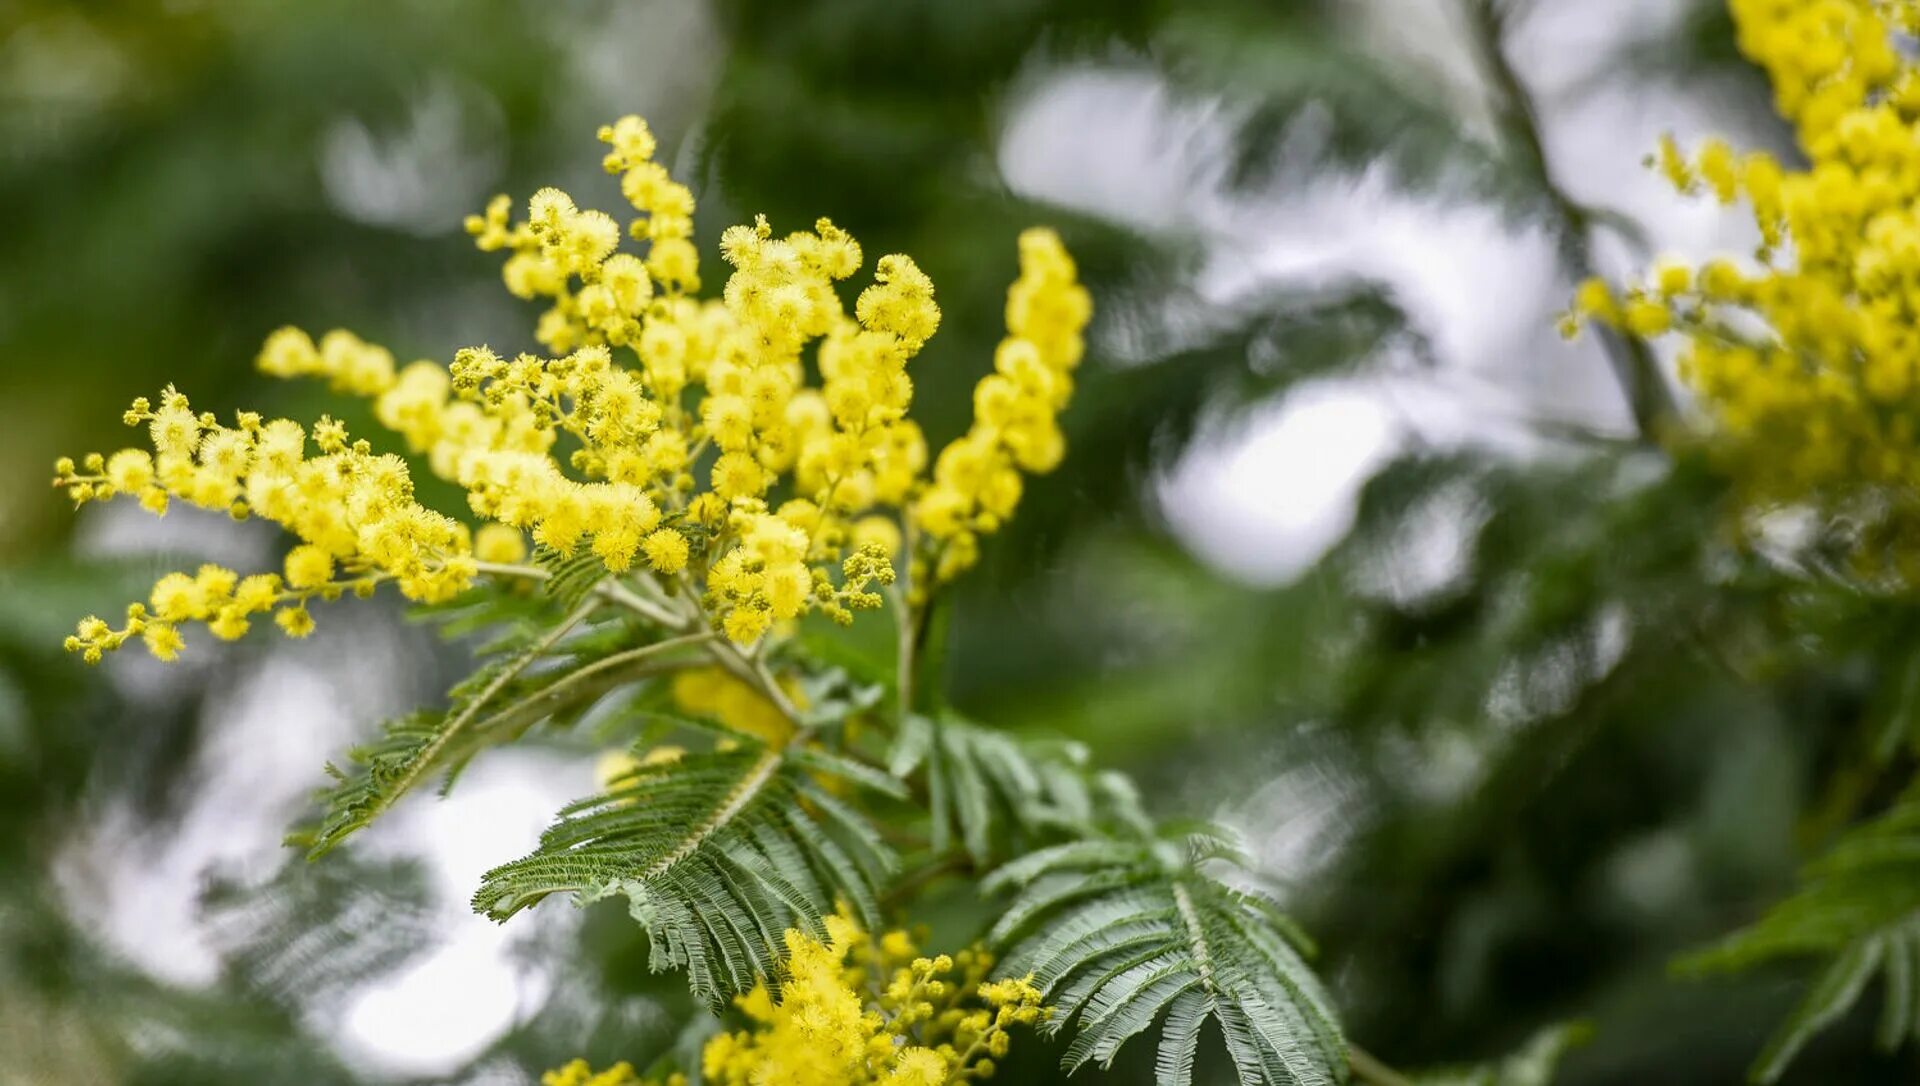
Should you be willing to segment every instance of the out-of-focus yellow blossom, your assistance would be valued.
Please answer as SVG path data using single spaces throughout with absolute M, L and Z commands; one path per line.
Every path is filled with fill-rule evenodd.
M 519 531 L 499 523 L 489 523 L 479 528 L 474 534 L 473 550 L 477 560 L 493 563 L 515 563 L 523 560 L 527 554 L 525 539 Z
M 629 1063 L 623 1061 L 596 1073 L 585 1060 L 577 1059 L 560 1068 L 545 1072 L 540 1079 L 541 1086 L 685 1086 L 686 1077 L 676 1072 L 659 1081 L 641 1078 Z
M 1749 205 L 1763 241 L 1754 261 L 1713 260 L 1696 267 L 1665 261 L 1641 284 L 1617 291 L 1597 280 L 1581 285 L 1572 312 L 1646 338 L 1681 335 L 1680 373 L 1712 421 L 1718 451 L 1757 499 L 1843 505 L 1879 494 L 1919 525 L 1920 415 L 1913 407 L 1920 385 L 1920 108 L 1920 68 L 1897 48 L 1893 35 L 1920 27 L 1920 5 L 1869 0 L 1730 0 L 1741 49 L 1770 75 L 1779 112 L 1793 123 L 1807 165 L 1790 168 L 1762 151 L 1741 155 L 1716 138 L 1689 154 L 1664 139 L 1655 164 L 1682 191 Z
M 648 750 L 645 755 L 637 757 L 629 751 L 613 751 L 605 754 L 596 762 L 595 777 L 603 788 L 611 788 L 621 779 L 643 768 L 677 763 L 686 755 L 685 748 L 674 745 L 661 745 Z
M 397 363 L 392 352 L 337 329 L 318 338 L 288 327 L 268 337 L 257 364 L 272 376 L 314 378 L 371 403 L 373 415 L 436 475 L 461 487 L 477 530 L 415 504 L 404 461 L 349 440 L 342 425 L 324 418 L 311 427 L 243 414 L 231 429 L 195 412 L 170 388 L 157 407 L 137 401 L 127 422 L 149 427 L 153 447 L 57 464 L 57 482 L 78 502 L 129 494 L 157 513 L 174 500 L 276 520 L 301 539 L 273 596 L 256 600 L 296 637 L 312 628 L 306 601 L 393 580 L 409 598 L 432 601 L 460 592 L 479 571 L 512 576 L 530 544 L 565 555 L 590 550 L 612 574 L 626 576 L 662 624 L 715 630 L 737 645 L 753 645 L 811 613 L 848 623 L 856 610 L 880 607 L 900 559 L 917 564 L 913 601 L 975 562 L 980 535 L 994 531 L 1018 504 L 1022 473 L 1051 470 L 1064 451 L 1056 419 L 1068 398 L 1091 305 L 1057 236 L 1037 229 L 1020 237 L 1020 276 L 1008 293 L 1006 338 L 976 393 L 974 426 L 933 463 L 910 410 L 914 386 L 907 367 L 941 322 L 932 282 L 907 255 L 881 255 L 849 306 L 841 291 L 866 260 L 859 243 L 828 220 L 779 236 L 764 218 L 725 230 L 718 249 L 729 271 L 719 298 L 699 300 L 700 263 L 691 239 L 694 196 L 653 159 L 657 141 L 642 120 L 630 116 L 600 129 L 605 165 L 635 213 L 625 224 L 553 187 L 534 193 L 520 218 L 504 195 L 466 223 L 480 249 L 504 253 L 503 281 L 513 295 L 546 302 L 534 334 L 544 353 L 505 357 L 482 345 L 457 351 L 451 363 Z M 211 594 L 207 610 L 164 619 L 142 610 L 118 630 L 89 623 L 71 642 L 91 659 L 138 634 L 160 655 L 178 652 L 177 623 L 199 620 L 237 637 L 250 613 Z
M 1035 987 L 1026 980 L 987 982 L 992 958 L 976 947 L 951 956 L 922 957 L 907 934 L 895 930 L 874 941 L 842 914 L 826 918 L 828 941 L 821 943 L 796 930 L 785 933 L 789 957 L 777 1001 L 764 983 L 736 999 L 751 1028 L 711 1038 L 702 1054 L 703 1081 L 719 1086 L 755 1086 L 775 1082 L 794 1086 L 936 1086 L 989 1077 L 1010 1046 L 1010 1026 L 1036 1024 L 1048 1014 Z
M 792 734 L 793 724 L 777 706 L 758 690 L 736 678 L 719 666 L 684 669 L 674 674 L 670 691 L 677 707 L 689 715 L 711 719 L 732 730 L 775 745 L 785 742 Z M 781 688 L 792 703 L 801 708 L 805 708 L 806 700 L 797 685 L 787 684 Z

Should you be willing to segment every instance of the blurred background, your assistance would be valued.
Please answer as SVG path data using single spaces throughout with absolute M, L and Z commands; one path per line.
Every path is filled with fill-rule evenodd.
M 0 878 L 0 1083 L 525 1083 L 572 1056 L 642 1063 L 691 1039 L 681 977 L 649 977 L 637 932 L 622 914 L 549 905 L 501 929 L 465 908 L 481 870 L 525 851 L 558 804 L 591 788 L 595 750 L 559 736 L 483 759 L 447 800 L 416 799 L 339 855 L 311 867 L 281 846 L 328 760 L 388 715 L 441 696 L 464 657 L 385 603 L 331 608 L 312 642 L 194 643 L 172 668 L 131 653 L 93 671 L 59 651 L 74 618 L 141 597 L 158 573 L 208 560 L 268 569 L 283 545 L 271 532 L 182 509 L 156 521 L 130 505 L 70 510 L 45 484 L 54 457 L 120 446 L 125 403 L 175 381 L 203 408 L 312 416 L 339 403 L 251 372 L 257 343 L 276 326 L 349 327 L 406 359 L 530 343 L 531 318 L 459 229 L 490 195 L 553 184 L 610 207 L 594 127 L 641 112 L 700 199 L 700 237 L 764 211 L 781 231 L 830 215 L 876 252 L 910 252 L 937 282 L 946 322 L 915 368 L 919 412 L 936 446 L 965 425 L 971 384 L 989 367 L 1019 227 L 1054 223 L 1078 256 L 1099 308 L 1060 471 L 1032 485 L 1020 517 L 961 588 L 947 692 L 982 721 L 1085 741 L 1099 760 L 1138 775 L 1158 814 L 1212 816 L 1241 828 L 1309 931 L 1353 1037 L 1400 1068 L 1495 1060 L 1554 1023 L 1585 1019 L 1594 1033 L 1560 1068 L 1563 1083 L 1734 1083 L 1805 981 L 1804 969 L 1704 981 L 1669 976 L 1670 957 L 1753 918 L 1815 845 L 1885 790 L 1902 734 L 1920 725 L 1920 617 L 1786 558 L 1730 548 L 1728 501 L 1713 473 L 1646 440 L 1666 361 L 1554 328 L 1574 281 L 1627 274 L 1657 255 L 1750 251 L 1750 226 L 1674 194 L 1641 163 L 1662 131 L 1793 152 L 1718 0 L 648 0 L 387 0 L 0 0 Z M 1871 1054 L 1865 1017 L 1815 1042 L 1788 1082 L 1913 1082 L 1920 1062 Z M 1004 1081 L 1053 1082 L 1052 1053 L 1026 1040 Z

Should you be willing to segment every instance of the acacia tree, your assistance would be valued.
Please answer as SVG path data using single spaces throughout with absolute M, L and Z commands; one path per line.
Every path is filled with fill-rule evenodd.
M 692 995 L 716 1010 L 738 996 L 761 1028 L 710 1042 L 702 1062 L 715 1080 L 943 1082 L 989 1074 L 1013 1024 L 1079 1022 L 1068 1064 L 1112 1060 L 1121 1044 L 1163 1018 L 1162 1077 L 1188 1082 L 1202 1023 L 1217 1021 L 1236 1065 L 1250 1080 L 1318 1083 L 1340 1078 L 1347 1058 L 1327 997 L 1301 957 L 1302 940 L 1268 897 L 1225 876 L 1244 862 L 1220 830 L 1155 825 L 1129 786 L 1070 749 L 1018 743 L 948 712 L 929 715 L 915 691 L 943 586 L 963 574 L 1020 501 L 1023 474 L 1050 471 L 1066 451 L 1054 418 L 1068 403 L 1091 304 L 1059 239 L 1043 229 L 1023 233 L 1004 337 L 976 391 L 973 427 L 933 456 L 911 418 L 909 361 L 940 325 L 933 285 L 907 255 L 884 255 L 848 314 L 836 286 L 862 266 L 859 243 L 829 222 L 778 238 L 764 218 L 721 237 L 730 272 L 720 300 L 702 302 L 690 191 L 666 175 L 645 122 L 630 116 L 601 130 L 646 256 L 621 251 L 621 223 L 549 187 L 516 223 L 504 196 L 467 224 L 483 249 L 505 251 L 508 290 L 550 302 L 534 334 L 550 354 L 501 358 L 483 346 L 406 367 L 348 333 L 276 332 L 258 360 L 268 374 L 325 378 L 340 393 L 372 398 L 375 417 L 465 494 L 479 529 L 417 503 L 406 461 L 324 417 L 312 425 L 243 413 L 228 427 L 172 388 L 127 410 L 152 444 L 60 463 L 57 480 L 78 503 L 128 497 L 161 514 L 175 501 L 271 520 L 300 538 L 277 575 L 211 566 L 162 578 L 119 626 L 88 617 L 66 645 L 92 662 L 136 638 L 163 661 L 178 656 L 190 623 L 231 641 L 265 613 L 292 638 L 312 632 L 311 603 L 393 586 L 446 620 L 492 631 L 483 666 L 454 690 L 448 707 L 398 719 L 340 770 L 319 823 L 298 836 L 318 859 L 423 783 L 452 776 L 485 750 L 614 698 L 635 734 L 636 754 L 600 794 L 567 807 L 535 853 L 487 873 L 474 908 L 502 920 L 549 896 L 626 897 L 659 969 L 684 969 Z M 915 873 L 959 863 L 1015 896 L 989 941 L 1011 953 L 990 982 L 983 951 L 923 959 L 899 933 L 868 944 L 886 918 L 882 900 L 909 906 Z M 832 664 L 830 627 L 884 608 L 897 628 L 892 666 L 870 674 Z M 891 978 L 872 1012 L 842 974 L 850 964 Z
M 719 300 L 702 301 L 691 195 L 654 162 L 652 134 L 632 117 L 602 130 L 642 250 L 621 252 L 621 223 L 546 188 L 517 222 L 503 197 L 469 224 L 483 249 L 505 252 L 508 289 L 549 303 L 534 333 L 546 353 L 505 360 L 483 347 L 409 367 L 347 333 L 276 332 L 259 357 L 268 374 L 325 378 L 338 392 L 366 399 L 395 442 L 465 493 L 472 525 L 416 502 L 407 461 L 333 422 L 198 415 L 173 388 L 127 411 L 153 445 L 58 464 L 56 481 L 78 502 L 130 497 L 160 513 L 174 500 L 277 522 L 300 539 L 277 575 L 207 567 L 163 578 L 120 626 L 88 618 L 67 645 L 94 661 L 135 637 L 170 660 L 194 623 L 231 640 L 266 613 L 291 637 L 312 631 L 311 602 L 394 587 L 452 630 L 487 632 L 483 665 L 439 708 L 395 721 L 336 773 L 320 819 L 296 836 L 318 859 L 423 783 L 452 779 L 486 749 L 592 715 L 631 750 L 599 794 L 566 808 L 533 854 L 487 873 L 474 906 L 502 920 L 550 895 L 625 899 L 658 968 L 684 970 L 692 994 L 715 1010 L 736 1002 L 747 1028 L 707 1041 L 697 1068 L 709 1081 L 941 1082 L 986 1076 L 1028 1025 L 1065 1035 L 1067 1067 L 1113 1062 L 1126 1042 L 1158 1026 L 1157 1078 L 1184 1083 L 1210 1030 L 1243 1082 L 1404 1081 L 1343 1039 L 1331 1001 L 1307 965 L 1311 944 L 1281 912 L 1224 830 L 1151 819 L 1126 779 L 1097 769 L 1079 747 L 1022 740 L 939 703 L 929 678 L 942 650 L 943 595 L 1014 512 L 1026 483 L 1071 453 L 1060 430 L 1092 305 L 1061 242 L 1046 230 L 1023 234 L 1006 327 L 965 433 L 935 455 L 910 417 L 912 359 L 940 325 L 931 282 L 906 255 L 883 256 L 849 312 L 839 286 L 864 263 L 857 242 L 830 223 L 779 237 L 764 220 L 721 237 L 729 274 Z M 1856 595 L 1903 593 L 1913 434 L 1896 409 L 1912 389 L 1911 300 L 1914 81 L 1892 35 L 1914 29 L 1905 4 L 1736 2 L 1742 48 L 1765 68 L 1811 162 L 1799 169 L 1712 142 L 1692 153 L 1663 146 L 1661 166 L 1679 187 L 1750 202 L 1767 245 L 1755 265 L 1660 266 L 1643 285 L 1582 287 L 1574 313 L 1603 323 L 1642 435 L 1734 525 L 1752 529 L 1725 551 L 1788 603 L 1831 581 Z M 1836 959 L 1755 1069 L 1767 1080 L 1884 971 L 1887 1045 L 1914 1032 L 1910 799 L 1846 833 L 1795 898 L 1691 965 L 1740 967 L 1789 951 L 1827 951 Z M 957 869 L 1008 901 L 980 946 L 927 957 L 904 931 L 928 881 Z M 1705 410 L 1687 421 L 1664 398 L 1643 339 L 1683 335 L 1682 374 Z M 1782 508 L 1812 509 L 1828 530 L 1783 561 L 1755 517 Z M 1560 1032 L 1478 1079 L 1536 1082 L 1570 1035 Z M 837 625 L 890 622 L 884 659 L 849 651 Z M 549 1076 L 562 1084 L 631 1082 L 635 1072 L 573 1064 Z M 1555 205 L 1571 268 L 1585 264 L 1580 208 Z M 1874 741 L 1883 762 L 1909 737 L 1911 713 L 1892 714 Z M 1800 637 L 1829 636 L 1847 621 L 1793 614 Z M 1604 507 L 1628 523 L 1645 508 Z

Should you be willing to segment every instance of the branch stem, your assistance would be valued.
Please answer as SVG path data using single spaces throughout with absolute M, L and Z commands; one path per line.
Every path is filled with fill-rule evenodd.
M 440 755 L 474 720 L 482 708 L 502 689 L 597 609 L 602 601 L 596 599 L 585 602 L 504 668 L 435 735 L 408 764 L 403 773 L 385 793 L 387 798 L 383 806 L 409 791 L 435 764 Z
M 616 577 L 608 577 L 595 584 L 592 590 L 594 594 L 624 607 L 659 625 L 677 629 L 684 624 L 682 619 L 657 603 L 641 597 Z M 499 576 L 545 582 L 551 579 L 550 572 L 538 566 L 521 564 L 485 562 L 475 561 L 475 567 L 478 572 Z
M 964 852 L 955 850 L 899 877 L 882 897 L 880 903 L 883 909 L 899 904 L 918 890 L 946 875 L 966 872 L 972 868 L 972 861 Z
M 628 669 L 630 665 L 653 662 L 656 657 L 711 640 L 713 635 L 702 633 L 652 643 L 603 658 L 568 674 L 551 685 L 538 690 L 492 714 L 475 727 L 475 731 L 485 731 L 528 710 L 556 700 L 587 680 L 611 671 L 620 675 L 623 682 L 643 676 Z M 645 674 L 657 673 L 650 667 Z
M 898 706 L 896 727 L 904 727 L 906 719 L 913 709 L 913 686 L 915 638 L 915 620 L 908 603 L 908 594 L 899 582 L 885 587 L 885 593 L 895 618 L 897 655 L 896 680 Z
M 649 598 L 617 577 L 610 576 L 598 582 L 592 590 L 595 595 L 619 605 L 667 629 L 684 631 L 685 636 L 671 644 L 691 644 L 696 637 L 704 641 L 705 647 L 714 660 L 737 678 L 758 690 L 800 731 L 806 730 L 799 712 L 760 657 L 748 655 L 723 638 L 710 635 L 702 615 L 698 611 L 675 606 L 666 597 Z M 478 562 L 475 567 L 481 572 L 499 576 L 545 581 L 552 577 L 546 569 L 530 565 Z
M 1357 1082 L 1375 1086 L 1414 1086 L 1413 1080 L 1395 1070 L 1359 1046 L 1349 1043 L 1348 1049 L 1350 1066 Z
M 1546 149 L 1537 105 L 1509 58 L 1505 42 L 1506 18 L 1497 0 L 1462 0 L 1485 73 L 1497 98 L 1494 109 L 1510 146 L 1546 201 L 1549 225 L 1557 239 L 1562 273 L 1577 283 L 1598 274 L 1592 253 L 1593 228 L 1605 216 L 1577 202 L 1555 182 Z M 1596 331 L 1641 440 L 1655 441 L 1665 421 L 1676 412 L 1672 394 L 1651 352 L 1641 340 L 1602 328 Z

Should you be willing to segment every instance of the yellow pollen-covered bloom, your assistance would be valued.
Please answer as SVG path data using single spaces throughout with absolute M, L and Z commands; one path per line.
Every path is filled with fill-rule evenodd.
M 540 1086 L 685 1086 L 685 1077 L 676 1073 L 658 1082 L 640 1077 L 630 1063 L 623 1061 L 596 1073 L 585 1060 L 576 1059 L 562 1067 L 545 1072 L 540 1079 Z
M 1069 401 L 1091 303 L 1058 236 L 1038 229 L 1019 238 L 1019 277 L 1007 293 L 1006 337 L 976 392 L 974 428 L 935 458 L 912 418 L 912 362 L 943 319 L 931 278 L 905 253 L 879 255 L 868 283 L 856 282 L 867 256 L 854 238 L 827 219 L 782 235 L 764 218 L 726 230 L 719 244 L 725 278 L 716 298 L 700 298 L 701 256 L 691 237 L 695 196 L 657 161 L 658 138 L 640 118 L 627 116 L 599 129 L 604 163 L 633 212 L 625 222 L 549 186 L 519 205 L 502 195 L 465 223 L 480 249 L 501 254 L 504 286 L 540 307 L 532 322 L 540 351 L 507 357 L 483 345 L 456 350 L 450 362 L 397 363 L 394 352 L 344 331 L 274 330 L 256 360 L 270 376 L 317 379 L 367 403 L 393 450 L 353 437 L 337 418 L 303 423 L 242 413 L 230 425 L 196 411 L 177 389 L 134 402 L 123 419 L 146 429 L 149 446 L 57 462 L 54 481 L 77 503 L 127 496 L 159 514 L 176 501 L 275 522 L 296 538 L 278 575 L 164 581 L 123 627 L 84 625 L 68 643 L 91 661 L 138 635 L 158 652 L 179 652 L 179 624 L 204 623 L 220 638 L 240 637 L 262 613 L 293 637 L 312 631 L 311 603 L 392 584 L 408 599 L 432 603 L 458 596 L 479 576 L 546 576 L 526 565 L 591 554 L 653 621 L 681 632 L 703 626 L 742 647 L 785 636 L 810 615 L 848 623 L 856 611 L 881 607 L 900 560 L 915 567 L 908 607 L 974 562 L 980 541 L 1016 511 L 1026 474 L 1051 471 L 1065 451 L 1057 419 Z M 442 513 L 415 500 L 415 466 L 459 488 L 466 508 Z
M 713 1037 L 704 1047 L 701 1062 L 702 1080 L 717 1086 L 757 1086 L 772 1082 L 801 1086 L 930 1086 L 986 1078 L 1011 1047 L 1011 1027 L 1036 1025 L 1049 1014 L 1029 980 L 987 981 L 994 959 L 978 947 L 931 958 L 918 956 L 905 932 L 891 931 L 874 940 L 843 914 L 825 917 L 826 941 L 792 930 L 784 936 L 789 955 L 777 1000 L 763 983 L 735 1000 L 750 1028 Z
M 1877 529 L 1896 534 L 1920 529 L 1920 416 L 1912 408 L 1920 377 L 1920 171 L 1920 67 L 1895 39 L 1916 29 L 1916 5 L 1865 0 L 1729 0 L 1740 49 L 1769 75 L 1779 112 L 1792 123 L 1806 164 L 1790 167 L 1761 151 L 1739 156 L 1724 140 L 1709 140 L 1691 153 L 1663 139 L 1655 164 L 1677 188 L 1728 203 L 1745 201 L 1762 242 L 1751 260 L 1714 259 L 1697 266 L 1663 260 L 1642 283 L 1615 289 L 1596 281 L 1579 287 L 1568 325 L 1591 319 L 1647 339 L 1671 335 L 1679 345 L 1679 374 L 1702 408 L 1713 453 L 1755 503 L 1809 503 L 1831 509 L 1876 510 Z M 1902 549 L 1863 547 L 1855 557 L 1871 562 L 1870 551 L 1898 556 Z

